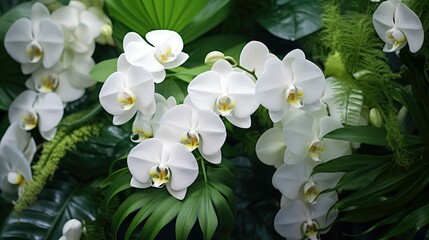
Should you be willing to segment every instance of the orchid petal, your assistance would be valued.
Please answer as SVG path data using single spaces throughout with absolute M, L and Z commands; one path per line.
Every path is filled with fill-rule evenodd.
M 33 107 L 33 105 L 35 102 L 38 96 L 36 92 L 31 90 L 26 90 L 18 95 L 11 104 L 9 108 L 8 114 L 9 122 L 13 123 L 14 122 L 20 123 L 22 119 L 22 115 L 29 111 L 32 111 Z
M 49 68 L 55 65 L 59 60 L 63 51 L 64 45 L 64 37 L 60 27 L 55 23 L 50 20 L 42 20 L 40 23 L 40 35 L 36 36 L 41 45 L 44 51 L 43 61 L 43 65 L 45 68 Z
M 45 139 L 45 140 L 50 141 L 54 138 L 57 131 L 57 128 L 56 127 L 49 130 L 45 131 L 40 131 L 41 136 Z
M 284 164 L 277 169 L 273 175 L 272 182 L 273 186 L 280 191 L 283 195 L 289 199 L 293 200 L 297 199 L 299 195 L 301 190 L 301 186 L 308 180 L 311 172 L 311 166 L 305 161 L 298 164 L 292 165 Z
M 170 150 L 170 155 L 169 159 L 166 164 L 170 168 L 172 175 L 171 182 L 170 180 L 170 185 L 173 190 L 182 190 L 188 187 L 194 182 L 198 175 L 198 165 L 195 158 L 191 152 L 184 146 L 180 144 L 174 144 Z
M 394 26 L 394 21 L 393 17 L 395 12 L 396 5 L 392 4 L 392 2 L 388 1 L 384 1 L 386 2 L 381 3 L 374 13 L 373 16 L 373 24 L 376 31 L 378 35 L 384 42 L 388 41 L 386 37 L 386 31 L 390 29 Z
M 123 53 L 118 57 L 117 64 L 117 71 L 122 73 L 126 75 L 128 74 L 128 71 L 131 66 L 132 66 L 127 60 L 124 53 Z
M 237 127 L 245 129 L 250 128 L 251 124 L 251 117 L 249 116 L 241 118 L 238 117 L 234 115 L 230 115 L 225 117 L 228 121 Z
M 123 46 L 124 50 L 125 48 L 129 43 L 134 42 L 145 42 L 144 40 L 138 33 L 134 32 L 129 32 L 124 36 L 123 42 Z M 149 44 L 146 44 L 150 47 L 152 47 L 148 45 Z
M 165 69 L 170 69 L 175 68 L 183 64 L 189 57 L 189 55 L 185 53 L 181 52 L 180 52 L 173 61 L 169 62 L 162 63 Z
M 155 72 L 151 72 L 151 73 L 153 77 L 153 81 L 158 84 L 164 81 L 166 76 L 166 72 L 163 68 L 162 70 Z
M 256 84 L 255 90 L 257 98 L 262 105 L 271 111 L 278 111 L 282 110 L 284 103 L 284 93 L 286 89 L 290 83 L 286 81 L 285 77 L 286 75 L 285 70 L 282 63 L 279 59 L 273 58 L 267 60 L 265 64 L 264 70 L 261 74 Z
M 113 120 L 113 124 L 116 125 L 121 125 L 127 122 L 135 115 L 137 111 L 137 107 L 135 105 L 128 110 L 123 111 L 121 114 L 115 115 L 114 114 Z
M 37 69 L 42 65 L 42 62 L 40 61 L 36 63 L 22 63 L 21 66 L 21 71 L 25 74 L 30 74 L 36 70 Z
M 73 31 L 78 27 L 79 23 L 79 14 L 78 10 L 71 6 L 64 6 L 59 8 L 52 12 L 52 19 L 57 23 L 68 30 L 69 31 Z
M 55 92 L 60 98 L 63 102 L 71 102 L 76 100 L 80 98 L 84 95 L 85 91 L 84 89 L 79 89 L 72 86 L 69 81 L 70 81 L 70 75 L 68 72 L 64 72 L 59 75 L 59 82 L 58 86 L 55 90 Z
M 20 63 L 29 63 L 28 57 L 26 53 L 26 49 L 28 44 L 29 44 L 33 41 L 32 30 L 32 24 L 30 20 L 22 18 L 14 22 L 6 33 L 4 41 L 5 48 L 8 54 L 16 61 Z
M 222 157 L 221 150 L 219 150 L 213 154 L 209 155 L 204 154 L 204 152 L 200 151 L 201 154 L 205 160 L 213 164 L 217 164 L 221 163 Z
M 334 210 L 333 210 L 329 211 L 330 209 L 335 203 L 335 202 L 336 201 L 329 197 L 322 195 L 316 199 L 315 203 L 312 204 L 311 210 L 312 210 L 311 214 L 313 219 L 317 221 L 320 227 L 320 228 L 324 228 L 333 223 L 333 222 L 336 218 L 338 214 L 338 211 Z M 328 210 L 330 215 L 327 215 Z
M 171 46 L 173 53 L 177 54 L 181 52 L 183 48 L 183 41 L 181 37 L 177 32 L 169 30 L 154 30 L 149 32 L 145 35 L 145 36 L 148 42 L 154 46 L 156 47 L 165 43 L 167 43 Z
M 234 72 L 234 70 L 230 63 L 227 61 L 223 59 L 216 61 L 213 65 L 211 69 L 213 71 L 217 72 L 221 77 L 225 77 L 229 75 L 230 73 Z
M 280 209 L 276 215 L 274 221 L 274 227 L 277 232 L 284 237 L 288 238 L 297 239 L 301 239 L 305 236 L 302 235 L 301 228 L 302 224 L 307 221 L 308 216 L 310 215 L 309 210 L 303 202 L 298 200 L 293 202 L 289 205 L 285 207 Z
M 64 112 L 63 108 L 63 104 L 60 98 L 54 93 L 47 93 L 45 94 L 39 94 L 37 101 L 34 107 L 39 116 L 39 120 L 38 125 L 40 132 L 45 132 L 50 130 L 57 126 L 61 120 Z
M 153 47 L 149 46 L 146 42 L 130 42 L 125 48 L 124 50 L 127 61 L 136 66 L 141 66 L 151 72 L 157 72 L 163 70 L 164 68 L 156 59 L 153 54 Z
M 10 169 L 10 171 L 16 172 L 22 175 L 27 182 L 31 180 L 32 180 L 32 175 L 31 171 L 30 164 L 27 160 L 22 152 L 17 148 L 13 146 L 7 145 L 6 145 L 1 149 L 3 157 L 5 158 L 1 160 L 3 161 L 8 161 Z
M 123 111 L 118 104 L 117 96 L 119 92 L 121 92 L 124 88 L 124 83 L 126 78 L 127 80 L 127 76 L 120 72 L 115 72 L 108 77 L 104 83 L 100 91 L 99 96 L 100 103 L 105 110 L 109 113 L 113 115 L 117 115 L 122 114 Z
M 398 27 L 405 34 L 410 50 L 410 52 L 414 53 L 418 51 L 422 47 L 424 40 L 424 33 L 422 24 L 418 16 L 409 8 L 403 3 L 399 3 L 396 9 L 395 15 L 395 19 L 397 19 L 396 23 Z
M 134 178 L 140 183 L 144 184 L 149 182 L 150 174 L 150 170 L 153 166 L 157 166 L 160 162 L 160 159 L 163 148 L 163 144 L 160 140 L 152 138 L 153 139 L 148 139 L 135 146 L 130 152 L 128 156 L 127 161 L 128 168 Z
M 303 59 L 298 59 L 293 62 L 292 66 L 292 70 L 294 73 L 294 85 L 301 87 L 304 92 L 304 104 L 311 104 L 317 101 L 322 97 L 325 87 L 325 78 L 323 73 L 320 68 L 313 63 L 307 60 Z
M 138 95 L 137 100 L 140 104 L 139 110 L 144 113 L 145 111 L 143 108 L 147 107 L 154 102 L 154 93 L 155 89 L 152 76 L 148 71 L 141 67 L 131 66 L 129 72 L 128 79 L 125 79 L 125 86 L 131 90 L 137 95 Z
M 183 200 L 187 192 L 187 188 L 180 190 L 176 190 L 172 189 L 171 184 L 169 184 L 167 183 L 166 187 L 169 193 L 174 197 L 179 200 Z
M 31 19 L 33 30 L 33 32 L 34 36 L 38 36 L 39 32 L 39 25 L 40 21 L 46 19 L 50 19 L 50 14 L 48 9 L 42 4 L 37 2 L 33 4 L 31 10 Z
M 212 111 L 208 109 L 204 109 L 200 111 L 198 118 L 198 126 L 196 130 L 200 135 L 202 139 L 201 150 L 205 155 L 211 155 L 217 153 L 224 143 L 226 139 L 226 129 L 222 121 L 217 114 Z
M 286 149 L 284 156 L 284 163 L 291 165 L 294 165 L 300 163 L 309 159 L 310 157 L 306 154 L 300 155 L 296 155 L 292 153 L 289 149 Z
M 308 152 L 309 146 L 310 141 L 314 138 L 312 130 L 313 122 L 313 118 L 311 114 L 303 112 L 287 122 L 284 127 L 283 134 L 284 132 L 284 137 L 287 148 L 294 154 L 300 156 L 304 155 Z
M 351 154 L 351 147 L 350 142 L 332 139 L 324 139 L 323 142 L 323 146 L 324 150 L 320 155 L 320 159 L 324 162 L 340 157 L 346 155 Z
M 229 86 L 229 90 L 228 95 L 234 98 L 236 102 L 236 106 L 234 108 L 234 114 L 239 118 L 243 118 L 248 116 L 254 113 L 259 106 L 259 102 L 255 94 L 255 83 L 248 77 L 241 73 L 235 72 L 228 75 L 227 81 Z
M 319 121 L 320 130 L 318 138 L 321 139 L 328 133 L 339 128 L 343 128 L 343 126 L 340 121 L 339 121 L 335 118 L 334 117 L 324 116 Z
M 284 163 L 284 154 L 286 149 L 286 145 L 283 138 L 282 128 L 274 127 L 269 129 L 260 136 L 256 144 L 256 153 L 258 157 L 261 162 L 267 165 L 271 165 L 277 167 L 278 167 Z
M 130 185 L 131 187 L 140 188 L 146 188 L 151 187 L 151 183 L 149 181 L 145 183 L 139 182 L 136 178 L 132 177 L 130 181 Z
M 290 107 L 289 105 L 284 104 L 283 108 L 279 111 L 275 111 L 269 110 L 269 115 L 271 120 L 275 123 L 280 122 L 286 116 L 289 111 Z
M 93 12 L 89 11 L 83 11 L 80 15 L 80 19 L 82 23 L 86 24 L 89 28 L 90 30 L 90 34 L 91 38 L 95 39 L 99 34 L 100 36 L 101 28 L 104 24 L 104 22 L 99 19 Z
M 213 110 L 215 106 L 215 102 L 217 97 L 221 94 L 220 77 L 216 72 L 212 71 L 207 71 L 195 77 L 188 86 L 188 91 L 189 97 L 192 102 L 196 108 L 201 109 L 207 108 Z
M 271 57 L 268 48 L 262 43 L 258 41 L 252 41 L 248 43 L 243 47 L 243 48 L 240 55 L 240 65 L 245 68 L 249 70 L 254 72 L 257 77 L 261 74 L 264 69 L 264 66 L 267 59 L 267 57 Z
M 161 120 L 161 125 L 168 127 L 174 134 L 176 138 L 180 139 L 180 135 L 184 132 L 192 130 L 191 129 L 192 109 L 189 107 L 185 105 L 178 105 L 166 111 L 164 115 Z
M 20 127 L 19 123 L 13 122 L 12 122 L 7 129 L 2 138 L 0 144 L 0 149 L 4 147 L 6 145 L 15 146 L 23 153 L 28 162 L 31 162 L 36 152 L 36 147 L 34 139 L 32 138 L 30 133 L 24 130 Z

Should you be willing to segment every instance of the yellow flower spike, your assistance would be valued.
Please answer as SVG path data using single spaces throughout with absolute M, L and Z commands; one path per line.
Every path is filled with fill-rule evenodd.
M 167 167 L 162 165 L 158 165 L 153 167 L 150 169 L 150 178 L 149 180 L 152 186 L 157 188 L 161 188 L 167 183 L 170 181 L 171 174 L 170 173 L 170 169 Z

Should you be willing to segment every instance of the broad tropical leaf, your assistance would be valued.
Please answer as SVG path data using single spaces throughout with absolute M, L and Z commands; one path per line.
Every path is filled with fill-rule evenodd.
M 102 200 L 96 193 L 95 183 L 91 184 L 80 182 L 73 178 L 65 172 L 59 172 L 49 184 L 47 185 L 39 196 L 38 201 L 27 209 L 21 212 L 12 211 L 3 222 L 3 224 L 0 229 L 0 239 L 57 239 L 62 235 L 61 231 L 65 222 L 73 218 L 87 221 L 94 221 L 96 218 L 96 211 Z

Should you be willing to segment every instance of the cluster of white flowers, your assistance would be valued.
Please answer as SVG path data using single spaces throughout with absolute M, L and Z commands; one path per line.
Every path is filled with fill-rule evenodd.
M 10 105 L 8 112 L 8 117 L 11 124 L 2 140 L 0 183 L 0 188 L 3 194 L 15 193 L 15 199 L 16 195 L 25 183 L 31 180 L 30 162 L 33 158 L 36 148 L 33 139 L 28 131 L 38 127 L 41 136 L 47 140 L 52 140 L 56 133 L 57 127 L 62 118 L 66 104 L 82 97 L 86 88 L 93 86 L 97 83 L 88 75 L 95 63 L 92 58 L 95 48 L 95 41 L 102 43 L 113 44 L 111 33 L 111 23 L 102 10 L 102 1 L 94 2 L 95 6 L 86 4 L 82 1 L 73 0 L 66 6 L 62 6 L 50 12 L 46 6 L 40 3 L 34 3 L 31 8 L 31 14 L 30 19 L 24 18 L 19 19 L 12 24 L 6 33 L 4 41 L 5 49 L 14 60 L 20 63 L 22 72 L 30 75 L 25 84 L 28 89 L 19 94 Z

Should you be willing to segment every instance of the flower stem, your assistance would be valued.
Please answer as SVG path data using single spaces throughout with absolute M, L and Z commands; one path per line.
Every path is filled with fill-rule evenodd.
M 202 169 L 204 178 L 204 180 L 207 184 L 208 179 L 207 181 L 207 175 L 205 167 L 204 160 L 202 157 L 200 157 Z
M 256 79 L 257 79 L 257 77 L 254 71 L 251 71 L 245 68 L 238 64 L 237 63 L 236 67 L 250 74 Z

